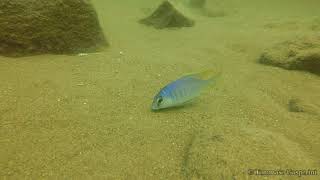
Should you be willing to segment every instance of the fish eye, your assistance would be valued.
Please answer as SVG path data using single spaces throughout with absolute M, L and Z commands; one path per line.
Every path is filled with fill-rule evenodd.
M 164 99 L 160 96 L 159 98 L 158 96 L 157 102 L 158 107 L 159 106 L 163 100 Z

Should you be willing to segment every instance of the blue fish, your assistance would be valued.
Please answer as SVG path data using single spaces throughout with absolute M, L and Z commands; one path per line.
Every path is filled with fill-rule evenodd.
M 172 107 L 181 106 L 199 96 L 203 90 L 209 87 L 213 84 L 220 73 L 214 73 L 210 70 L 211 71 L 207 71 L 200 73 L 187 75 L 182 77 L 179 79 L 174 81 L 167 85 L 163 88 L 160 91 L 154 98 L 152 105 L 152 110 L 157 110 Z

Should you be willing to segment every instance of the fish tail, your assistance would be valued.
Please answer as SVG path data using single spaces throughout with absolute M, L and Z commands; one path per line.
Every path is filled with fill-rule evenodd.
M 216 72 L 213 74 L 212 75 L 209 79 L 207 79 L 208 84 L 210 85 L 215 84 L 216 80 L 221 76 L 222 72 L 221 71 L 217 71 L 219 72 Z
M 217 80 L 218 80 L 222 73 L 221 70 L 214 69 L 211 69 L 204 71 L 200 73 L 194 75 L 196 76 L 193 77 L 203 80 L 205 82 L 203 87 L 203 91 L 207 91 L 209 90 L 216 85 Z

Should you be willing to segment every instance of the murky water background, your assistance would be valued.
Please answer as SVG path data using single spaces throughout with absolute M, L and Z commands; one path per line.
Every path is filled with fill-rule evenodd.
M 93 3 L 98 13 L 101 25 L 110 44 L 104 51 L 84 56 L 44 55 L 19 58 L 0 57 L 0 174 L 3 179 L 171 179 L 241 179 L 253 176 L 247 175 L 248 169 L 318 169 L 318 175 L 320 170 L 320 120 L 319 103 L 320 81 L 319 76 L 301 71 L 290 71 L 257 63 L 257 59 L 263 50 L 281 41 L 293 39 L 301 35 L 316 35 L 320 32 L 315 28 L 319 22 L 320 15 L 318 9 L 320 2 L 314 1 L 231 1 L 208 1 L 209 8 L 226 13 L 223 17 L 206 17 L 185 8 L 185 13 L 196 21 L 196 26 L 189 28 L 159 30 L 136 23 L 140 19 L 145 17 L 162 1 L 102 1 L 94 0 Z M 159 112 L 151 112 L 150 107 L 153 97 L 161 87 L 187 73 L 200 71 L 219 65 L 223 73 L 214 89 L 186 107 Z M 293 98 L 302 99 L 312 110 L 298 113 L 288 111 L 288 101 Z M 317 179 L 316 175 L 303 178 Z

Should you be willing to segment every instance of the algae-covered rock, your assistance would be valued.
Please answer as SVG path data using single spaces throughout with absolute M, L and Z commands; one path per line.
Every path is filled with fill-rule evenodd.
M 99 24 L 96 13 L 92 5 L 85 0 L 52 0 L 48 1 L 38 0 L 0 0 L 0 54 L 10 56 L 19 56 L 46 53 L 56 53 L 60 54 L 69 53 L 76 53 L 86 51 L 95 51 L 100 47 L 106 45 L 106 40 Z
M 164 1 L 150 16 L 139 21 L 141 23 L 147 25 L 152 26 L 159 29 L 174 27 L 189 27 L 194 26 L 194 21 L 188 18 L 178 11 L 171 2 L 167 1 Z
M 303 38 L 299 38 L 296 40 L 288 41 L 277 44 L 273 47 L 263 52 L 259 59 L 259 63 L 266 64 L 281 67 L 285 69 L 292 70 L 301 70 L 310 72 L 315 74 L 320 75 L 320 36 L 315 36 L 313 37 Z
M 316 163 L 310 158 L 308 158 L 308 154 L 303 151 L 299 144 L 290 140 L 281 134 L 254 128 L 247 128 L 245 129 L 235 130 L 218 134 L 216 132 L 204 131 L 194 136 L 191 141 L 187 150 L 188 152 L 183 164 L 183 173 L 187 179 L 248 179 L 256 177 L 257 170 L 275 170 L 298 169 L 302 167 L 312 167 Z

